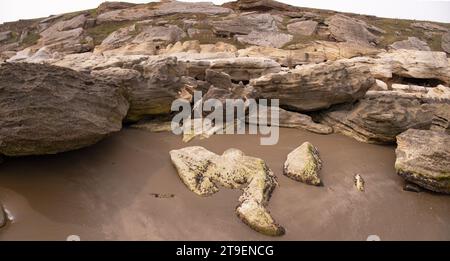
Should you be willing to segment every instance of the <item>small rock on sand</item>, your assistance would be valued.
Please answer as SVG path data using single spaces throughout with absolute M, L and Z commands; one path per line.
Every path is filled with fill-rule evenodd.
M 354 182 L 356 187 L 359 191 L 364 192 L 365 190 L 365 182 L 363 178 L 358 174 L 357 173 L 354 177 Z
M 310 142 L 305 142 L 289 154 L 286 161 L 284 165 L 284 175 L 285 175 L 294 180 L 302 182 L 308 184 L 317 186 L 321 184 L 321 181 L 318 174 L 322 166 L 322 163 L 317 149 Z

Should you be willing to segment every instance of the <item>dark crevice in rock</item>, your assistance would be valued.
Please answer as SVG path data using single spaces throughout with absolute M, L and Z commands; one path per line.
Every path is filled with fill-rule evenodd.
M 438 79 L 432 78 L 423 78 L 423 79 L 408 77 L 404 77 L 396 74 L 392 74 L 394 75 L 390 81 L 391 84 L 406 84 L 422 86 L 427 87 L 434 87 L 440 85 L 445 85 L 447 84 L 443 81 Z

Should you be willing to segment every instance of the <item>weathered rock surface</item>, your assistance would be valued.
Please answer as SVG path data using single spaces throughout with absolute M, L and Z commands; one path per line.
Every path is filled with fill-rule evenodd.
M 190 41 L 181 42 L 177 42 L 174 44 L 169 44 L 166 48 L 162 53 L 167 55 L 170 54 L 193 53 L 201 53 L 205 54 L 212 53 L 230 53 L 230 57 L 235 57 L 234 53 L 238 50 L 235 46 L 227 43 L 222 42 L 218 42 L 214 44 L 202 44 L 197 40 L 192 40 Z
M 373 98 L 385 96 L 400 98 L 418 99 L 422 102 L 431 102 L 446 103 L 450 103 L 450 88 L 442 85 L 438 85 L 437 87 L 427 87 L 415 85 L 393 84 L 391 86 L 391 90 L 388 90 L 387 85 L 385 90 L 372 91 L 368 91 L 365 96 L 367 98 Z
M 270 47 L 255 46 L 251 46 L 245 49 L 241 49 L 237 51 L 239 57 L 263 57 L 272 59 L 284 66 L 289 67 L 311 63 L 319 63 L 327 61 L 334 61 L 339 59 L 350 58 L 367 55 L 368 56 L 379 54 L 380 50 L 373 48 L 361 46 L 357 44 L 344 42 L 340 43 L 323 41 L 315 41 L 314 43 L 290 46 L 289 45 L 288 50 Z
M 12 38 L 12 32 L 10 31 L 6 31 L 4 32 L 0 32 L 0 43 L 8 40 Z
M 427 51 L 431 51 L 431 49 L 426 42 L 419 39 L 415 37 L 408 37 L 408 39 L 407 40 L 397 41 L 390 45 L 390 48 L 395 49 L 403 49 L 412 50 Z
M 332 128 L 326 125 L 314 122 L 310 116 L 303 114 L 295 112 L 288 111 L 280 108 L 274 107 L 266 107 L 259 104 L 258 111 L 249 111 L 246 121 L 250 124 L 259 124 L 258 117 L 260 115 L 264 115 L 267 119 L 267 123 L 272 126 L 277 126 L 287 128 L 295 128 L 307 130 L 314 133 L 321 134 L 329 134 L 333 132 Z M 278 118 L 273 119 L 272 114 L 278 115 Z
M 367 98 L 363 99 L 353 106 L 348 106 L 351 108 L 345 108 L 333 110 L 324 114 L 322 122 L 331 126 L 335 131 L 354 138 L 360 141 L 370 143 L 394 143 L 397 135 L 411 128 L 422 129 L 427 129 L 430 127 L 432 118 L 436 111 L 448 105 L 439 103 L 424 103 L 417 99 L 413 99 L 388 96 L 379 96 L 381 97 Z
M 332 37 L 338 41 L 355 42 L 364 45 L 376 44 L 380 41 L 380 37 L 376 34 L 381 34 L 385 32 L 381 29 L 371 25 L 369 25 L 363 21 L 352 18 L 341 14 L 337 14 L 328 18 L 325 22 L 328 26 Z
M 269 73 L 281 72 L 281 65 L 272 60 L 265 58 L 244 57 L 220 59 L 202 60 L 204 59 L 196 60 L 195 59 L 195 55 L 192 55 L 193 59 L 191 60 L 191 55 L 184 58 L 180 58 L 180 61 L 183 62 L 186 67 L 188 75 L 201 80 L 205 79 L 205 73 L 207 69 L 209 69 L 226 73 L 235 81 L 248 81 L 251 79 L 256 78 Z
M 224 20 L 220 21 L 214 21 L 212 24 L 213 30 L 215 34 L 229 37 L 235 35 L 245 35 L 249 34 L 253 31 L 268 32 L 278 32 L 278 28 L 277 23 L 274 17 L 270 14 L 248 14 L 246 15 L 232 16 Z
M 271 195 L 277 184 L 275 176 L 271 170 L 267 167 L 263 160 L 245 155 L 240 151 L 236 149 L 230 149 L 226 151 L 220 156 L 207 150 L 202 147 L 187 147 L 179 150 L 172 150 L 170 153 L 171 159 L 177 170 L 180 177 L 186 186 L 193 192 L 201 196 L 209 196 L 219 191 L 219 186 L 231 189 L 243 188 L 243 193 L 239 200 L 239 204 L 236 209 L 236 213 L 241 220 L 253 229 L 266 235 L 275 236 L 279 236 L 285 233 L 284 229 L 276 223 L 266 208 Z
M 395 168 L 398 174 L 407 180 L 427 189 L 437 192 L 450 194 L 450 135 L 444 132 L 440 131 L 410 129 L 397 136 L 397 143 Z
M 287 44 L 288 43 L 293 39 L 293 36 L 289 34 L 274 32 L 266 32 L 252 31 L 250 34 L 242 36 L 238 36 L 237 39 L 240 43 L 262 46 L 280 48 Z
M 429 22 L 416 22 L 411 24 L 412 27 L 421 29 L 425 30 L 434 31 L 441 31 L 445 32 L 448 31 L 448 28 L 445 27 L 440 25 Z
M 122 95 L 119 89 L 95 79 L 88 75 L 76 72 L 69 69 L 46 65 L 20 63 L 12 64 L 7 63 L 0 66 L 0 105 L 0 154 L 11 156 L 50 154 L 82 148 L 94 144 L 111 133 L 119 131 L 122 126 L 122 120 L 128 111 L 128 103 Z
M 442 49 L 446 52 L 450 54 L 450 31 L 446 33 L 442 36 L 441 45 Z
M 256 79 L 253 79 L 250 83 L 261 98 L 272 99 L 280 99 L 280 105 L 298 111 L 313 111 L 327 108 L 334 104 L 352 102 L 362 98 L 367 90 L 375 83 L 375 80 L 370 74 L 368 66 L 362 66 L 349 60 L 339 60 L 339 61 L 323 63 L 314 65 L 305 65 L 287 72 L 283 72 L 268 74 Z
M 271 10 L 282 11 L 296 11 L 296 8 L 292 6 L 282 3 L 276 1 L 268 0 L 240 0 L 236 2 L 237 6 L 238 9 L 243 10 L 267 11 Z
M 196 2 L 192 3 L 175 1 L 168 1 L 158 6 L 157 15 L 162 16 L 162 15 L 179 14 L 195 14 L 218 15 L 225 15 L 229 14 L 233 12 L 231 9 L 219 6 L 217 6 L 210 2 Z
M 175 25 L 160 26 L 144 25 L 140 25 L 138 30 L 136 25 L 118 29 L 103 40 L 102 44 L 95 48 L 95 53 L 102 53 L 107 56 L 111 56 L 119 54 L 122 55 L 131 55 L 135 54 L 146 55 L 153 55 L 158 54 L 160 50 L 164 49 L 168 44 L 172 44 L 180 40 L 187 35 L 185 33 L 182 29 Z
M 38 42 L 38 46 L 42 47 L 45 46 L 50 49 L 54 52 L 73 53 L 85 52 L 92 50 L 94 46 L 93 39 L 86 35 L 85 31 L 83 27 L 87 20 L 86 16 L 82 14 L 71 19 L 67 20 L 60 21 L 52 25 L 48 28 L 40 33 L 41 37 Z
M 322 162 L 319 156 L 318 149 L 308 142 L 306 142 L 288 154 L 286 162 L 284 164 L 283 174 L 294 180 L 302 182 L 311 185 L 319 186 L 321 183 L 319 176 L 319 172 L 322 166 Z
M 100 14 L 115 10 L 117 10 L 129 8 L 135 6 L 135 4 L 126 2 L 112 2 L 106 1 L 99 5 L 96 10 L 97 14 Z
M 214 4 L 207 2 L 190 3 L 174 1 L 167 1 L 169 2 L 156 3 L 152 3 L 152 5 L 137 5 L 129 7 L 129 8 L 114 10 L 102 13 L 97 17 L 97 22 L 100 23 L 124 21 L 129 21 L 144 20 L 156 17 L 177 14 L 195 14 L 218 15 L 225 15 L 234 12 L 230 9 L 219 6 L 215 6 Z
M 315 33 L 317 29 L 318 23 L 318 22 L 310 20 L 305 20 L 307 21 L 301 21 L 293 23 L 287 25 L 287 29 L 290 34 L 296 35 L 300 35 L 309 36 Z
M 155 57 L 152 59 L 147 59 L 139 64 L 139 71 L 131 69 L 127 69 L 114 67 L 101 70 L 96 70 L 91 73 L 96 77 L 100 79 L 107 80 L 124 87 L 130 106 L 126 119 L 129 121 L 137 121 L 146 116 L 153 115 L 153 116 L 160 115 L 169 114 L 171 110 L 171 102 L 178 98 L 178 94 L 183 86 L 182 76 L 184 75 L 183 67 L 179 65 L 177 59 L 173 57 Z
M 438 80 L 447 84 L 450 84 L 450 64 L 449 60 L 444 52 L 433 52 L 401 49 L 390 52 L 383 52 L 378 54 L 375 58 L 363 57 L 357 57 L 352 59 L 353 62 L 358 63 L 365 64 L 370 67 L 371 74 L 377 79 L 388 80 L 397 77 L 430 80 Z

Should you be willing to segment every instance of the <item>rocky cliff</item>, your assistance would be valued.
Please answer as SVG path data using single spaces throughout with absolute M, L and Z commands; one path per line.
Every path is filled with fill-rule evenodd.
M 0 155 L 16 156 L 57 153 L 91 145 L 108 135 L 121 129 L 122 123 L 137 122 L 144 119 L 170 116 L 170 105 L 178 97 L 192 103 L 193 91 L 203 91 L 206 97 L 222 101 L 229 97 L 279 99 L 282 108 L 279 125 L 305 129 L 324 134 L 337 132 L 368 143 L 399 143 L 397 168 L 400 175 L 431 190 L 448 193 L 450 166 L 444 161 L 435 169 L 427 169 L 429 165 L 415 161 L 448 159 L 448 113 L 440 113 L 450 111 L 450 24 L 392 19 L 296 7 L 268 0 L 240 0 L 219 6 L 208 3 L 191 3 L 172 1 L 153 2 L 140 5 L 120 2 L 105 2 L 95 9 L 31 20 L 23 20 L 0 25 Z M 425 144 L 429 139 L 440 144 L 439 150 L 430 152 Z M 427 130 L 440 125 L 440 134 Z M 420 149 L 413 153 L 407 152 L 416 146 Z

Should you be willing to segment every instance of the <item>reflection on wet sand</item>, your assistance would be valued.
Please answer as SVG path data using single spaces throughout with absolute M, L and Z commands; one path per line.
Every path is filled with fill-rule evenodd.
M 361 143 L 340 135 L 330 135 L 324 136 L 293 129 L 281 129 L 279 143 L 274 146 L 260 146 L 258 135 L 217 135 L 205 140 L 195 140 L 187 144 L 181 142 L 181 137 L 166 133 L 149 133 L 144 131 L 126 129 L 121 132 L 89 148 L 57 155 L 9 159 L 0 166 L 0 199 L 14 217 L 14 223 L 7 226 L 0 231 L 0 240 L 65 240 L 70 235 L 78 235 L 83 240 L 316 240 L 365 240 L 370 235 L 377 235 L 383 240 L 420 239 L 450 240 L 450 197 L 429 192 L 415 193 L 403 191 L 403 179 L 395 174 L 394 167 L 395 155 L 393 146 L 381 146 Z M 251 230 L 236 217 L 233 212 L 241 192 L 224 189 L 211 197 L 205 198 L 197 196 L 186 188 L 179 178 L 170 160 L 168 151 L 197 144 L 219 154 L 232 147 L 242 150 L 245 154 L 264 159 L 277 177 L 280 185 L 275 191 L 268 207 L 275 219 L 286 227 L 286 235 L 279 238 L 268 237 Z M 321 172 L 323 187 L 311 186 L 294 181 L 281 174 L 287 154 L 306 141 L 312 142 L 319 150 L 323 165 Z M 365 192 L 359 192 L 354 186 L 354 177 L 358 173 L 365 179 Z

